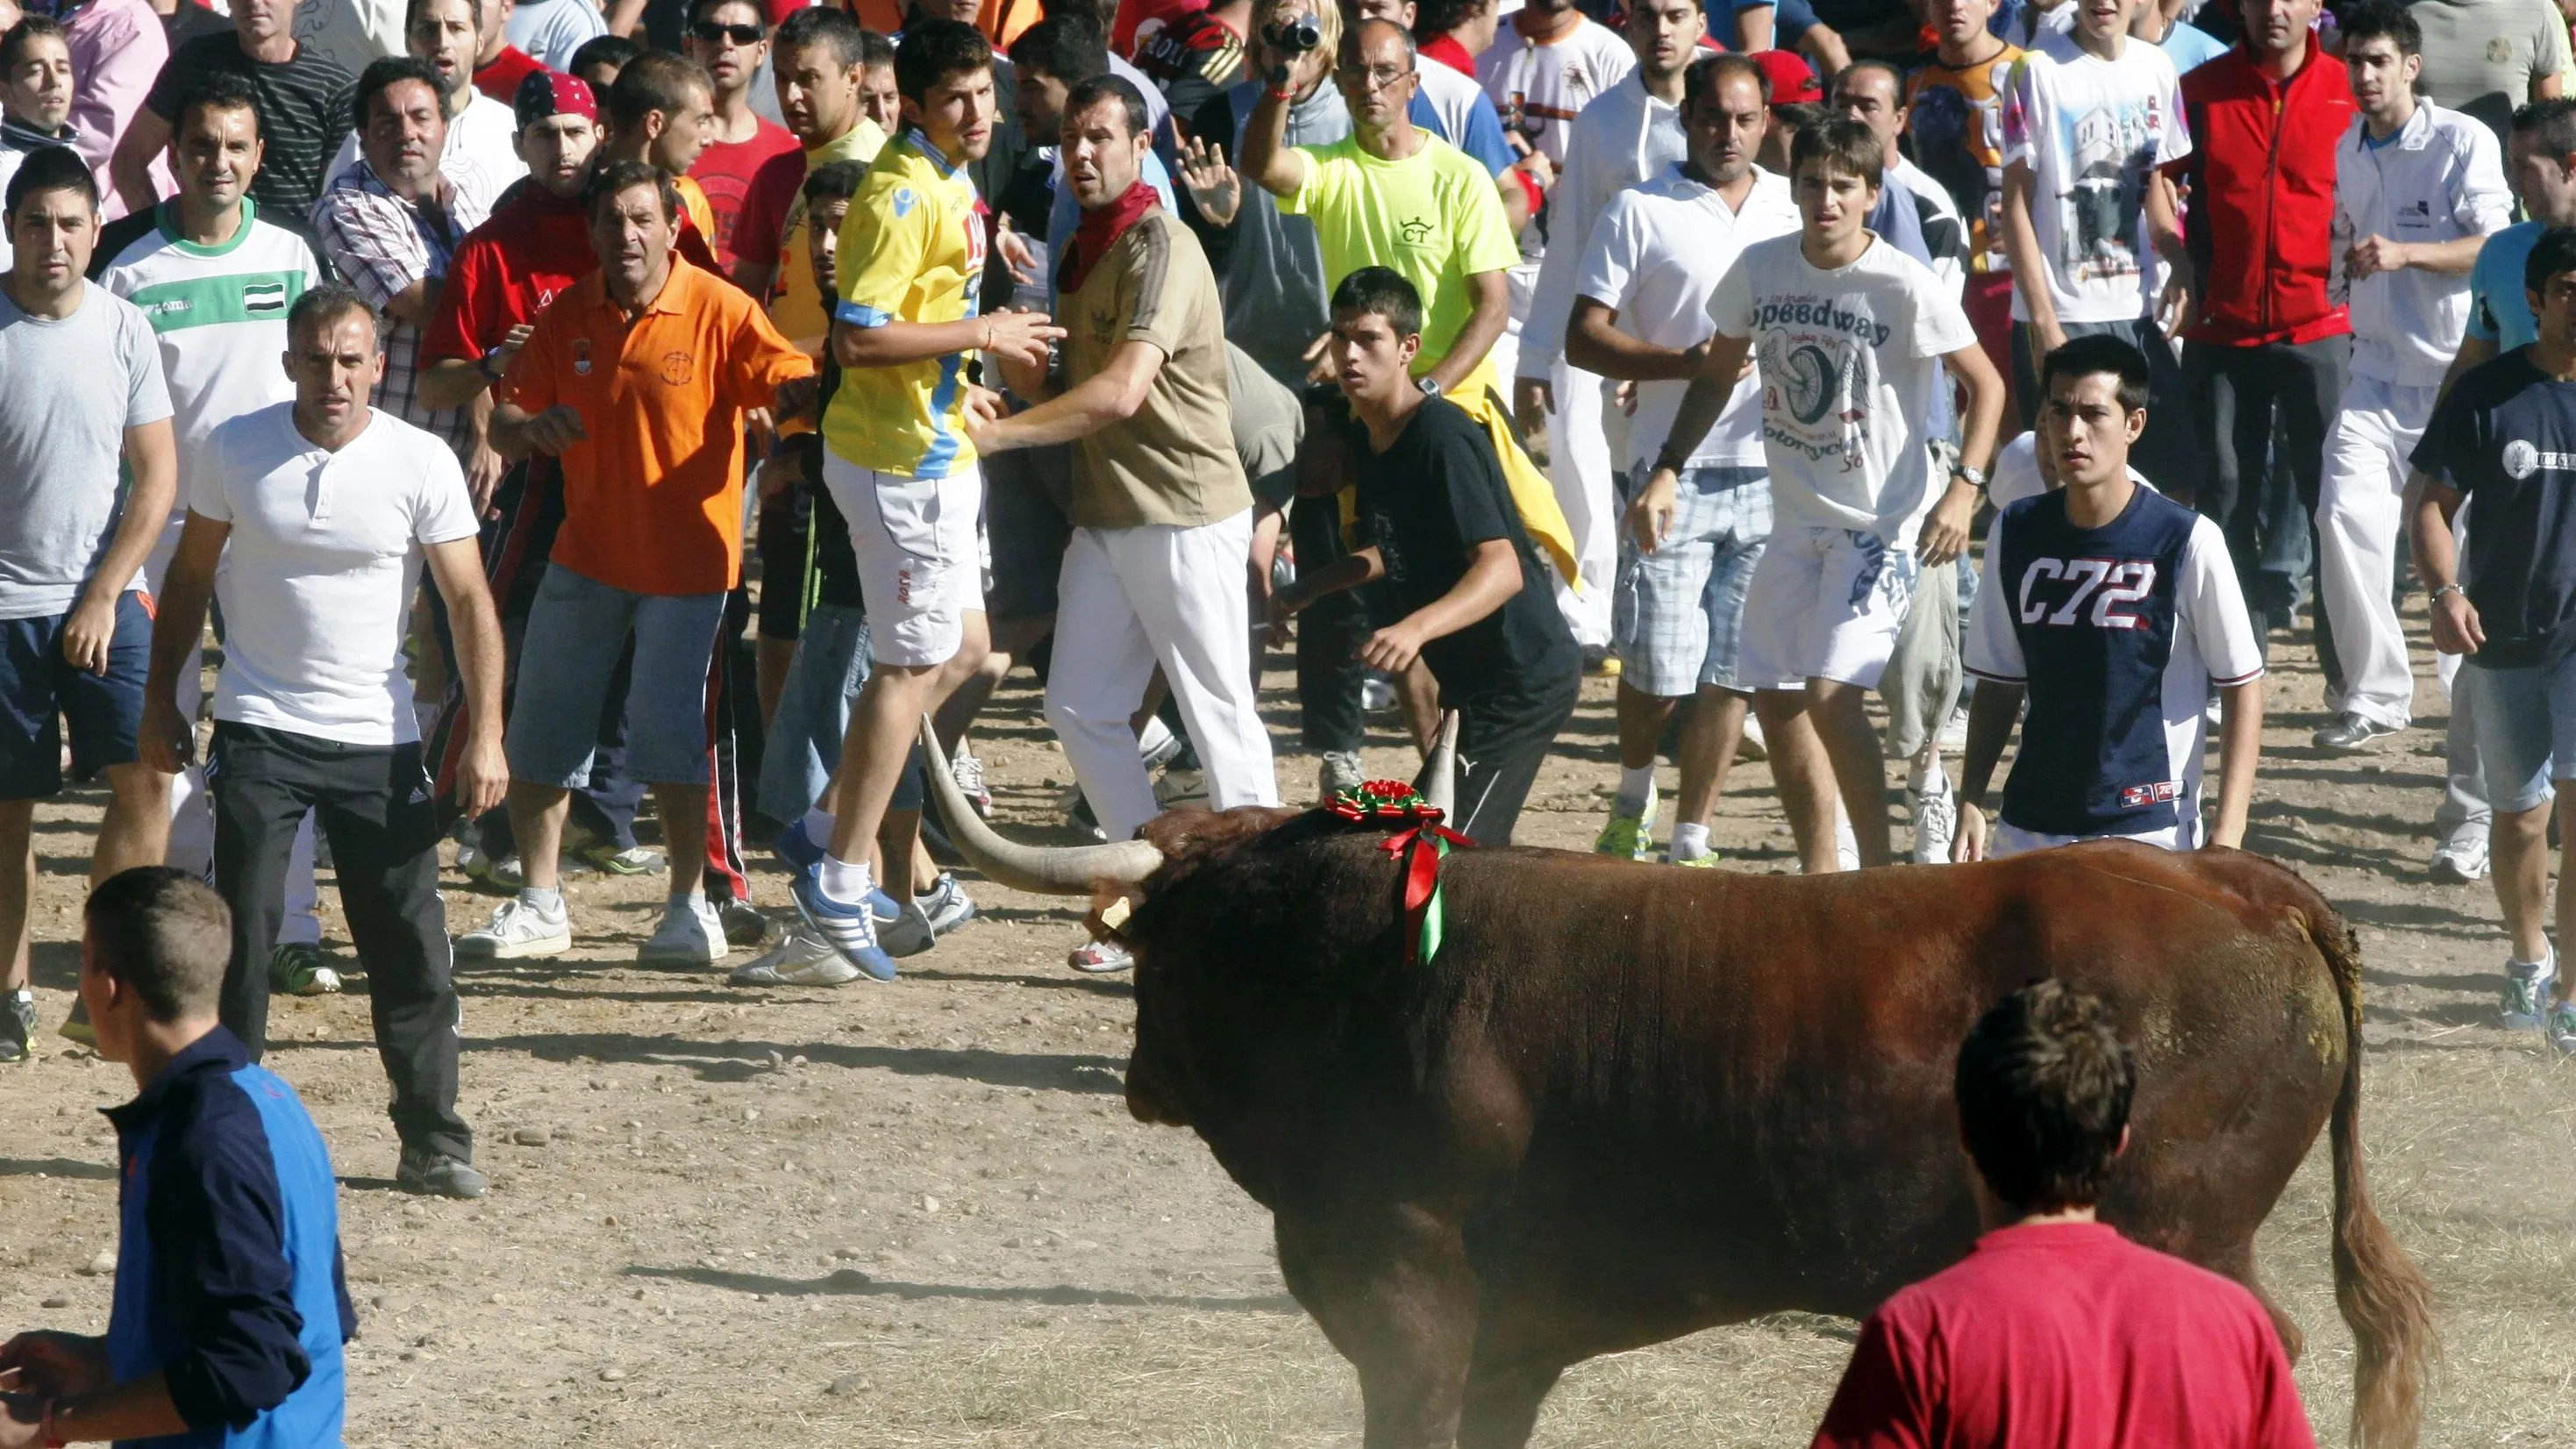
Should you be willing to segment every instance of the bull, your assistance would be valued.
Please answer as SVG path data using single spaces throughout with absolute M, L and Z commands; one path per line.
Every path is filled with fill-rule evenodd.
M 1955 1046 L 1990 1005 L 2035 976 L 2057 975 L 2110 1002 L 2136 1050 L 2132 1137 L 2099 1210 L 2128 1236 L 2234 1279 L 2261 1298 L 2293 1359 L 2303 1335 L 2256 1278 L 2254 1235 L 2322 1129 L 2330 1133 L 2335 1296 L 2357 1346 L 2351 1435 L 2372 1449 L 2413 1444 L 2433 1337 L 2427 1285 L 2371 1206 L 2360 1138 L 2361 974 L 2354 935 L 2322 896 L 2287 867 L 2223 848 L 2181 853 L 2110 841 L 1980 864 L 1803 877 L 1662 870 L 1596 855 L 1528 848 L 1461 850 L 1446 861 L 1447 938 L 1430 960 L 1414 961 L 1384 833 L 1316 810 L 1174 811 L 1128 842 L 1059 850 L 1009 843 L 982 824 L 939 768 L 929 771 L 960 849 L 991 878 L 1013 888 L 1142 903 L 1093 915 L 1135 952 L 1137 1023 L 1125 1094 L 1136 1119 L 1195 1129 L 1239 1187 L 1271 1211 L 1284 1281 L 1361 1380 L 1367 1449 L 1518 1449 L 1556 1381 L 1575 1362 L 1789 1309 L 1861 1318 L 1893 1291 L 1963 1257 L 1982 1227 L 1975 1172 L 1958 1145 L 1951 1088 Z

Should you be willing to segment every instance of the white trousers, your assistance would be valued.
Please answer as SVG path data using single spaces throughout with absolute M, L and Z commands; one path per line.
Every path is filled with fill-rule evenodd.
M 1160 812 L 1130 722 L 1159 663 L 1205 770 L 1211 808 L 1278 804 L 1270 741 L 1258 714 L 1252 680 L 1247 588 L 1252 522 L 1249 510 L 1209 525 L 1073 529 L 1062 565 L 1045 713 L 1107 838 L 1125 840 Z
M 2428 421 L 2438 388 L 2404 386 L 2358 376 L 2351 379 L 2326 444 L 2317 514 L 2319 590 L 2344 675 L 2340 699 L 2329 691 L 2328 709 L 2355 713 L 2383 727 L 2401 728 L 2410 723 L 2414 689 L 2404 636 L 2392 596 L 2409 458 Z
M 1553 490 L 1571 531 L 1582 587 L 1579 592 L 1558 589 L 1557 603 L 1579 645 L 1605 648 L 1611 641 L 1621 512 L 1617 500 L 1611 452 L 1605 429 L 1604 385 L 1599 376 L 1571 368 L 1559 360 L 1552 383 L 1556 409 L 1549 421 L 1551 459 L 1549 471 Z

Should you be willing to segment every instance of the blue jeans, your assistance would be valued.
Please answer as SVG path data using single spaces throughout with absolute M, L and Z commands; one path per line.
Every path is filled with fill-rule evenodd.
M 723 592 L 675 597 L 639 594 L 595 581 L 553 562 L 541 583 L 524 633 L 518 686 L 504 740 L 513 778 L 571 789 L 588 786 L 600 715 L 629 636 L 634 643 L 627 707 L 627 773 L 649 784 L 706 785 L 712 776 L 706 689 L 727 597 Z
M 856 607 L 817 603 L 806 616 L 766 739 L 758 788 L 759 810 L 774 820 L 793 823 L 815 804 L 840 759 L 851 703 L 869 676 L 869 631 L 865 611 Z

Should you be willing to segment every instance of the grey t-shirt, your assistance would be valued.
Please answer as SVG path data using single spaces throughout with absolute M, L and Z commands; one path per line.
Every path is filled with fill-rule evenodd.
M 170 418 L 173 413 L 153 332 L 143 312 L 94 283 L 83 283 L 84 297 L 72 316 L 56 321 L 29 316 L 0 288 L 0 459 L 0 619 L 44 618 L 69 612 L 109 544 L 123 500 L 121 464 L 124 429 Z M 127 588 L 143 586 L 140 571 Z
M 2416 0 L 2408 6 L 2423 32 L 2423 64 L 2418 89 L 2441 106 L 2476 112 L 2482 120 L 2509 113 L 2528 99 L 2532 80 L 2557 75 L 2567 66 L 2569 55 L 2568 27 L 2552 0 Z

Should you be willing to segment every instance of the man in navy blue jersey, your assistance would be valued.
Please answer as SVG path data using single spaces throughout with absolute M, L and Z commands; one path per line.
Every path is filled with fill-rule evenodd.
M 2148 360 L 2125 339 L 2097 336 L 2072 339 L 2045 357 L 2038 444 L 2054 463 L 2060 488 L 2009 506 L 1994 525 L 1963 656 L 1976 683 L 1960 790 L 1954 860 L 1994 858 L 2095 837 L 2128 838 L 2179 850 L 2204 844 L 2201 816 L 2204 705 L 2214 685 L 2221 701 L 2221 759 L 2216 818 L 2205 842 L 2234 847 L 2242 843 L 2260 743 L 2263 660 L 2221 532 L 2213 522 L 2132 479 L 2127 455 L 2147 424 Z M 2029 716 L 1990 839 L 1986 789 L 2026 697 Z

